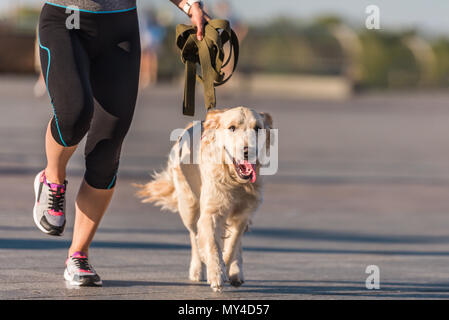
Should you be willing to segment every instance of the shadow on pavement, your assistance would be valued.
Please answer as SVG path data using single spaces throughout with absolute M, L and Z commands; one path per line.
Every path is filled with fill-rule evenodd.
M 298 240 L 307 240 L 341 242 L 377 243 L 382 244 L 392 243 L 393 244 L 426 244 L 449 243 L 449 236 L 427 236 L 405 235 L 382 235 L 366 234 L 347 232 L 342 232 L 319 230 L 304 229 L 270 228 L 255 228 L 245 235 L 249 236 L 268 237 L 272 238 Z
M 365 234 L 350 232 L 340 232 L 324 230 L 302 229 L 276 228 L 254 228 L 245 234 L 245 237 L 254 237 L 273 238 L 283 240 L 296 240 L 319 241 L 342 242 L 370 243 L 389 244 L 445 244 L 449 243 L 449 236 L 442 236 L 394 235 Z M 96 232 L 106 234 L 110 233 L 125 234 L 163 234 L 167 235 L 174 234 L 188 234 L 187 229 L 159 229 L 137 228 L 112 228 L 102 227 Z M 33 231 L 37 228 L 33 226 L 0 226 L 0 230 L 7 231 Z M 74 228 L 66 228 L 66 231 L 72 232 Z
M 353 281 L 344 281 L 282 280 L 252 280 L 246 282 L 238 292 L 257 293 L 289 294 L 318 295 L 320 296 L 325 295 L 362 297 L 393 298 L 415 298 L 427 299 L 442 298 L 446 299 L 449 298 L 449 283 L 429 283 L 431 284 L 419 283 L 382 282 L 380 290 L 369 290 L 365 289 L 364 283 Z M 270 284 L 259 284 L 266 282 Z
M 449 256 L 449 252 L 445 251 L 426 251 L 404 250 L 368 250 L 346 249 L 329 249 L 307 248 L 272 247 L 246 246 L 243 251 L 256 252 L 289 253 L 318 254 L 357 254 L 380 255 L 424 256 Z M 65 240 L 60 241 L 56 240 L 34 239 L 0 238 L 0 249 L 33 250 L 67 249 L 70 245 L 70 241 Z M 153 242 L 131 242 L 109 241 L 94 241 L 91 247 L 98 248 L 112 249 L 116 248 L 123 249 L 137 249 L 160 250 L 190 250 L 190 245 L 186 244 L 163 243 Z
M 103 287 L 125 287 L 148 286 L 156 287 L 165 286 L 208 286 L 206 282 L 201 283 L 195 282 L 191 282 L 185 283 L 187 282 L 165 282 L 157 281 L 135 280 L 129 280 L 131 281 L 123 280 L 104 280 L 103 283 Z
M 37 250 L 65 249 L 70 246 L 70 242 L 66 240 L 59 241 L 57 240 L 35 239 L 16 239 L 0 238 L 0 249 Z M 90 247 L 100 248 L 141 249 L 170 250 L 186 250 L 191 249 L 189 245 L 163 243 L 143 242 L 121 242 L 99 241 L 94 241 Z

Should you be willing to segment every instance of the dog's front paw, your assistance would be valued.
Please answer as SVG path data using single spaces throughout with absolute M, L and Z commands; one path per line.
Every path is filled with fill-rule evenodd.
M 222 292 L 223 288 L 225 282 L 227 282 L 227 278 L 226 273 L 224 267 L 220 267 L 216 268 L 208 268 L 207 273 L 208 282 L 214 292 Z
M 241 278 L 239 274 L 234 274 L 229 277 L 229 281 L 231 285 L 231 286 L 235 287 L 239 287 L 245 282 L 242 276 Z
M 235 287 L 239 287 L 245 282 L 244 279 L 243 270 L 241 264 L 240 264 L 236 261 L 234 261 L 230 266 L 228 274 L 230 284 Z

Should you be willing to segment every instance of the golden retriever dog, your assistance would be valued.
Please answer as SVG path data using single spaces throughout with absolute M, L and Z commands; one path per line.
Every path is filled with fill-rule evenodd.
M 183 131 L 171 151 L 166 169 L 153 175 L 153 180 L 144 185 L 137 185 L 140 189 L 137 194 L 145 202 L 152 202 L 164 209 L 179 213 L 185 226 L 190 231 L 191 251 L 191 260 L 188 278 L 193 281 L 203 281 L 207 271 L 207 280 L 213 290 L 221 292 L 225 282 L 229 281 L 232 286 L 240 286 L 244 281 L 242 261 L 242 249 L 241 238 L 250 223 L 253 214 L 263 199 L 262 188 L 262 180 L 259 176 L 260 164 L 258 153 L 262 151 L 269 154 L 269 131 L 272 127 L 272 117 L 268 114 L 244 107 L 226 109 L 217 109 L 209 111 L 204 122 L 191 123 Z M 192 148 L 191 139 L 196 133 L 199 141 Z M 263 131 L 265 139 L 260 138 L 257 131 Z M 251 139 L 251 131 L 256 138 Z M 252 161 L 248 160 L 252 154 Z

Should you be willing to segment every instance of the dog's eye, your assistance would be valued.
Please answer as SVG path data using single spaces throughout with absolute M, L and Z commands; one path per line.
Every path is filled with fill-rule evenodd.
M 235 131 L 236 127 L 233 125 L 228 128 L 228 129 L 232 131 L 233 133 Z

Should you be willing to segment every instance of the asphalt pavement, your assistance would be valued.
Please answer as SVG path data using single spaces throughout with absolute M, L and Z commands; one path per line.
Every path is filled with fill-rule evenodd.
M 241 288 L 226 287 L 223 293 L 213 293 L 206 283 L 191 283 L 187 277 L 190 252 L 188 235 L 178 216 L 137 200 L 131 182 L 145 182 L 152 171 L 164 167 L 170 147 L 169 134 L 174 129 L 183 127 L 192 119 L 181 115 L 182 87 L 177 84 L 154 87 L 141 92 L 133 125 L 125 142 L 116 194 L 95 238 L 90 254 L 91 261 L 105 283 L 102 288 L 69 288 L 63 280 L 64 263 L 71 237 L 74 214 L 73 201 L 83 173 L 83 151 L 81 146 L 69 164 L 68 227 L 64 236 L 57 238 L 44 235 L 33 225 L 33 177 L 45 164 L 43 148 L 45 127 L 51 113 L 48 97 L 36 98 L 32 94 L 33 78 L 1 76 L 0 83 L 0 299 L 406 299 L 449 298 L 449 92 L 387 92 L 367 93 L 345 101 L 281 99 L 243 91 L 236 92 L 219 90 L 218 101 L 221 106 L 247 106 L 271 113 L 279 133 L 279 169 L 276 175 L 267 178 L 264 204 L 255 215 L 251 231 L 244 236 L 244 263 L 246 282 Z M 368 290 L 365 286 L 368 265 L 377 265 L 380 271 L 380 290 Z M 199 99 L 196 120 L 205 116 Z

